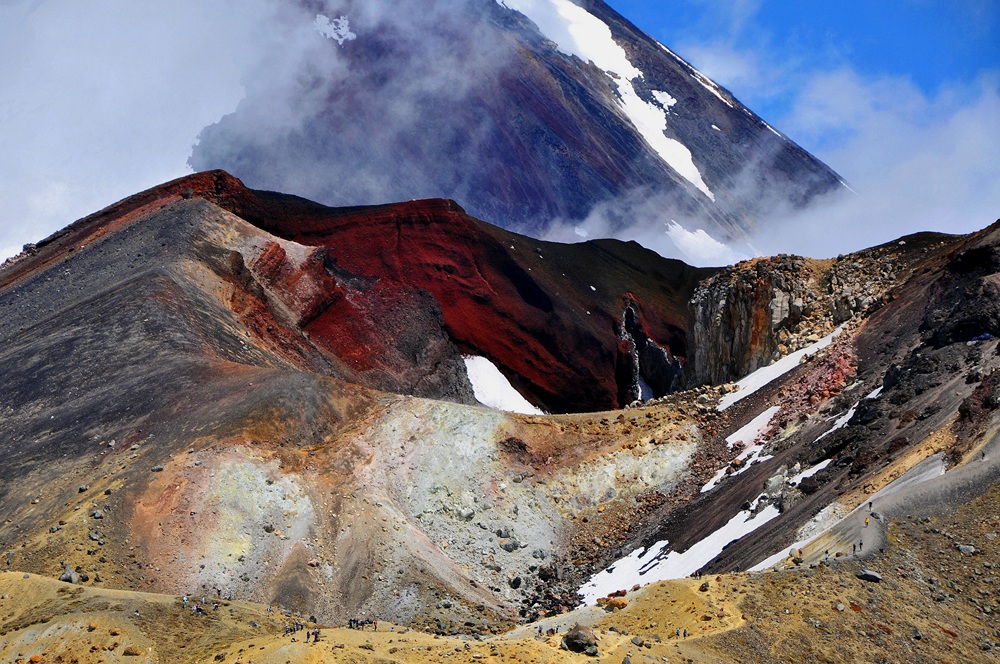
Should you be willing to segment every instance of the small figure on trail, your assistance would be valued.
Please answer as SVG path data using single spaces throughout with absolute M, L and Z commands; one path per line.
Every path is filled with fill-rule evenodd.
M 865 527 L 866 529 L 869 525 L 869 519 L 867 516 L 865 519 L 864 525 L 865 523 Z
M 186 608 L 189 601 L 189 599 L 186 595 L 182 597 L 182 604 L 184 608 Z
M 320 631 L 318 628 L 313 630 L 312 635 L 313 633 L 313 642 L 315 643 L 319 642 L 320 638 Z
M 853 544 L 852 547 L 852 555 L 855 555 L 857 552 L 857 544 Z
M 688 631 L 686 628 L 683 630 L 683 634 L 684 638 L 687 638 L 688 636 Z
M 305 643 L 309 643 L 310 635 L 311 633 L 307 631 L 305 641 Z
M 218 611 L 220 604 L 217 600 L 213 605 L 213 611 Z
M 829 551 L 827 550 L 823 553 L 825 553 L 825 560 L 828 561 L 829 561 Z
M 871 500 L 869 503 L 869 510 L 870 512 L 873 511 L 873 503 Z
M 863 540 L 859 541 L 858 549 L 859 551 L 863 551 Z

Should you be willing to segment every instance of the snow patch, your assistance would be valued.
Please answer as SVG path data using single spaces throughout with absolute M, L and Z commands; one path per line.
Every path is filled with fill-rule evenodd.
M 673 97 L 667 92 L 663 91 L 652 90 L 651 93 L 654 98 L 661 103 L 664 108 L 667 109 L 671 107 L 677 103 L 677 99 Z
M 816 438 L 815 443 L 837 430 L 846 426 L 855 413 L 860 401 L 851 406 L 847 412 L 835 421 L 834 425 L 828 430 Z
M 609 26 L 583 8 L 567 0 L 495 0 L 502 6 L 519 12 L 534 22 L 545 37 L 556 44 L 557 48 L 564 53 L 593 63 L 616 81 L 621 80 L 618 91 L 622 108 L 626 116 L 663 161 L 713 201 L 715 197 L 704 181 L 688 148 L 682 142 L 665 136 L 667 121 L 664 109 L 639 97 L 632 83 L 635 79 L 644 78 L 643 73 L 632 64 L 622 47 L 615 42 Z
M 803 480 L 816 474 L 828 466 L 832 461 L 832 459 L 826 459 L 813 466 L 812 467 L 801 472 L 788 479 L 788 483 L 796 485 L 798 484 Z
M 463 356 L 466 366 L 468 376 L 477 400 L 485 406 L 511 412 L 534 415 L 540 415 L 544 413 L 525 399 L 510 383 L 507 379 L 489 359 L 479 356 Z
M 738 443 L 745 446 L 744 450 L 737 458 L 743 462 L 742 466 L 731 475 L 737 475 L 745 471 L 755 462 L 770 459 L 770 455 L 760 456 L 764 446 L 755 444 L 757 440 L 767 427 L 773 418 L 780 410 L 780 406 L 774 406 L 761 413 L 737 431 L 725 439 L 730 450 Z M 727 466 L 721 469 L 701 488 L 700 492 L 704 493 L 715 487 L 726 475 Z
M 717 131 L 721 131 L 721 130 L 717 125 L 713 124 L 711 126 L 712 129 Z
M 740 380 L 736 382 L 737 391 L 724 395 L 720 400 L 716 410 L 722 411 L 739 401 L 751 395 L 774 380 L 795 368 L 804 357 L 813 355 L 830 345 L 835 338 L 843 331 L 843 324 L 828 335 L 809 346 L 794 352 L 765 367 L 759 369 Z
M 320 14 L 315 17 L 314 24 L 316 30 L 323 36 L 333 40 L 342 46 L 346 41 L 350 41 L 356 39 L 357 35 L 350 30 L 349 21 L 347 16 L 342 16 L 332 19 L 324 15 Z
M 637 549 L 593 577 L 578 590 L 584 597 L 584 604 L 593 605 L 600 598 L 620 589 L 627 589 L 637 584 L 646 584 L 658 581 L 688 577 L 718 555 L 726 545 L 754 531 L 779 515 L 778 509 L 770 504 L 755 515 L 752 511 L 742 511 L 733 517 L 722 527 L 694 545 L 684 552 L 667 551 L 668 541 L 661 541 L 646 549 Z M 761 497 L 757 497 L 752 508 L 756 507 Z

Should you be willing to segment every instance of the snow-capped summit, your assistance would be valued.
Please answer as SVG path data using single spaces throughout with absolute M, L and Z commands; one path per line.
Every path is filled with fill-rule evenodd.
M 597 233 L 613 233 L 635 223 L 668 240 L 679 231 L 706 234 L 717 243 L 739 243 L 776 208 L 802 205 L 817 195 L 843 187 L 839 177 L 662 44 L 649 37 L 600 0 L 412 0 L 389 9 L 384 2 L 342 0 L 316 17 L 317 34 L 311 57 L 274 69 L 276 79 L 250 82 L 247 96 L 235 112 L 203 131 L 190 162 L 196 169 L 225 168 L 254 187 L 290 191 L 330 204 L 344 205 L 427 197 L 452 197 L 472 214 L 512 230 L 540 235 L 558 220 L 570 229 L 600 209 L 604 220 Z

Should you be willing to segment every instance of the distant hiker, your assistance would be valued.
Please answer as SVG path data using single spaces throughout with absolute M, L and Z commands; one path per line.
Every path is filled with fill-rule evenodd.
M 855 555 L 857 552 L 857 544 L 853 544 L 852 547 L 852 555 Z
M 305 643 L 309 643 L 310 635 L 311 633 L 307 631 L 305 641 Z
M 220 604 L 219 602 L 214 602 L 213 607 L 213 611 L 218 611 Z
M 373 631 L 377 632 L 378 624 L 378 623 L 377 619 L 373 621 Z
M 269 605 L 268 604 L 266 611 L 268 614 L 272 613 L 272 607 Z
M 313 641 L 314 643 L 319 642 L 320 638 L 320 631 L 318 628 L 313 630 Z
M 538 637 L 542 637 L 543 635 L 543 629 L 541 625 L 539 625 L 537 629 L 537 633 Z
M 182 604 L 184 608 L 186 608 L 189 601 L 189 599 L 186 595 L 182 597 Z
M 829 559 L 829 551 L 827 550 L 823 553 L 825 553 L 825 560 L 828 561 Z
M 680 631 L 679 627 L 676 631 L 676 637 L 679 638 L 680 638 Z
M 687 638 L 688 636 L 688 631 L 686 628 L 683 630 L 683 634 L 684 638 Z
M 981 454 L 981 461 L 984 461 L 985 459 L 985 451 L 982 451 Z
M 869 525 L 869 519 L 867 516 L 865 519 L 864 525 L 865 523 L 865 527 L 866 529 Z
M 863 540 L 861 541 L 859 541 L 858 548 L 859 552 L 862 551 L 863 551 Z

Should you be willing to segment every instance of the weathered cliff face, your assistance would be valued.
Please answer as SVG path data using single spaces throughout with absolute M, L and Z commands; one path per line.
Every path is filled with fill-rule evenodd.
M 898 277 L 912 271 L 926 253 L 928 245 L 947 237 L 936 234 L 918 234 L 899 241 L 830 260 L 820 260 L 784 255 L 741 262 L 703 281 L 696 290 L 691 302 L 693 344 L 689 359 L 689 382 L 718 384 L 738 379 L 792 352 L 817 341 L 843 323 L 883 305 Z

